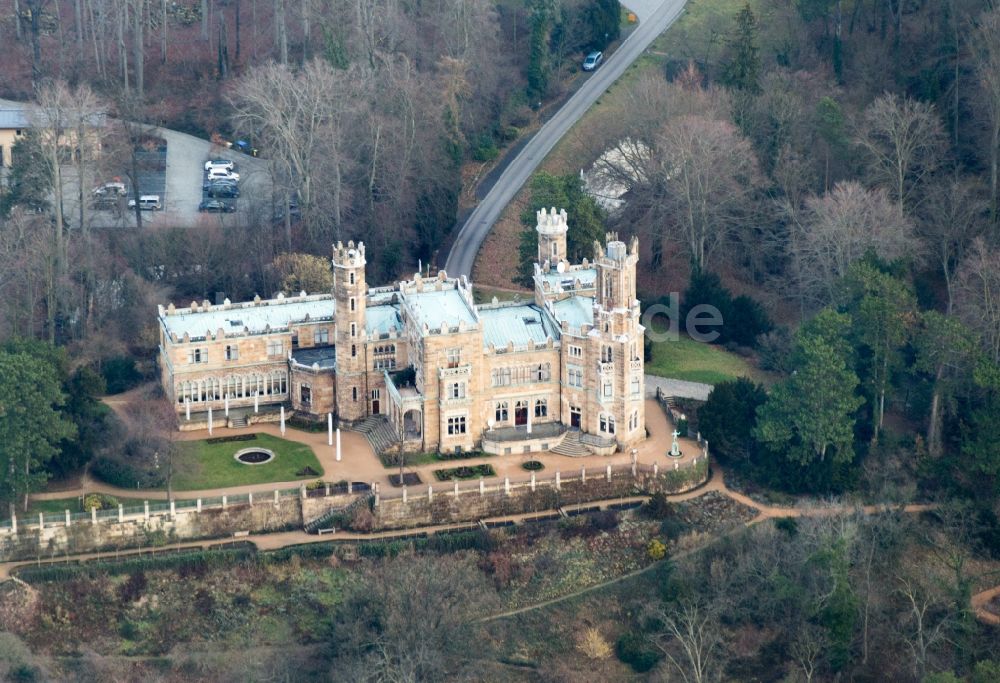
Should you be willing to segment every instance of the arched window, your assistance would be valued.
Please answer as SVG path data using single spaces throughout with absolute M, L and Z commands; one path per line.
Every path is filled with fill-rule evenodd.
M 352 357 L 356 357 L 357 353 L 356 345 L 353 345 L 352 343 L 351 350 L 351 355 Z
M 607 363 L 612 362 L 613 358 L 613 351 L 611 346 L 604 346 L 602 349 L 602 362 Z
M 349 275 L 349 284 L 354 285 L 355 283 L 355 274 L 356 273 L 352 272 Z
M 509 419 L 509 403 L 505 401 L 495 403 L 495 422 L 499 424 L 507 422 Z
M 357 401 L 358 395 L 357 387 L 352 387 L 352 399 L 353 401 Z

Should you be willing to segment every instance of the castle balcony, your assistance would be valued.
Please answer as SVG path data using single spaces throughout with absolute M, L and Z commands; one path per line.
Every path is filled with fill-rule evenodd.
M 643 360 L 641 359 L 630 360 L 630 370 L 635 371 L 639 371 L 643 370 Z
M 600 362 L 598 365 L 598 369 L 600 374 L 611 374 L 615 371 L 615 366 L 613 362 Z

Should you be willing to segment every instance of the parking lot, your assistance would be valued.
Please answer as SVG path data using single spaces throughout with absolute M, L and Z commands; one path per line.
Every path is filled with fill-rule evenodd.
M 196 228 L 208 224 L 238 220 L 258 203 L 262 211 L 271 212 L 271 184 L 267 161 L 214 145 L 209 141 L 173 130 L 149 127 L 147 141 L 140 153 L 140 167 L 138 175 L 139 194 L 159 195 L 163 210 L 142 212 L 143 226 Z M 70 228 L 79 228 L 79 201 L 82 194 L 86 203 L 84 218 L 90 228 L 107 229 L 136 227 L 134 213 L 126 208 L 94 210 L 93 205 L 93 189 L 118 177 L 127 183 L 127 173 L 108 173 L 106 178 L 93 174 L 88 177 L 78 178 L 75 167 L 67 166 L 63 169 L 63 200 L 64 214 Z M 198 209 L 205 196 L 203 188 L 204 166 L 206 160 L 217 157 L 229 159 L 238 164 L 240 176 L 239 187 L 241 196 L 236 213 L 201 213 Z M 0 108 L 24 107 L 24 103 L 0 99 Z M 133 196 L 130 187 L 128 198 Z

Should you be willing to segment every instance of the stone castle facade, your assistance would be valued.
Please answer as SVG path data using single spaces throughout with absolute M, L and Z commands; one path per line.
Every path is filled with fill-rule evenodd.
M 365 244 L 336 244 L 333 251 L 334 291 L 233 304 L 192 303 L 189 308 L 159 307 L 161 381 L 183 421 L 186 414 L 212 408 L 220 421 L 226 404 L 234 415 L 281 405 L 296 412 L 321 418 L 332 412 L 341 423 L 354 423 L 379 414 L 388 420 L 404 451 L 538 450 L 558 441 L 567 430 L 577 432 L 593 453 L 628 448 L 645 438 L 643 336 L 636 290 L 637 239 L 626 244 L 609 232 L 605 244 L 594 243 L 594 261 L 568 263 L 566 212 L 537 211 L 538 257 L 534 269 L 534 301 L 475 305 L 468 280 L 448 278 L 443 270 L 434 278 L 420 277 L 379 288 L 367 287 Z

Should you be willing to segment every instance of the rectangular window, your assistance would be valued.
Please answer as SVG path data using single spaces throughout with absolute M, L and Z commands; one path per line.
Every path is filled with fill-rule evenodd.
M 314 338 L 314 344 L 324 344 L 324 345 L 329 343 L 329 332 L 328 328 L 317 328 Z
M 509 417 L 509 405 L 507 401 L 496 403 L 495 414 L 495 423 L 504 423 L 508 421 Z
M 449 368 L 456 368 L 459 366 L 461 357 L 461 348 L 451 348 L 447 350 L 447 362 Z
M 458 399 L 465 398 L 465 382 L 454 382 L 449 385 L 447 396 L 451 399 Z
M 603 397 L 609 398 L 613 396 L 613 385 L 609 382 L 605 382 L 603 386 Z
M 638 376 L 631 378 L 631 394 L 634 396 L 640 394 L 640 380 Z
M 569 356 L 573 358 L 583 358 L 583 350 L 581 346 L 570 345 L 568 348 Z
M 267 355 L 271 357 L 278 357 L 284 355 L 283 342 L 279 340 L 267 341 Z
M 188 351 L 188 360 L 189 364 L 208 363 L 208 353 L 207 349 L 194 348 Z
M 456 417 L 449 417 L 447 423 L 447 430 L 449 435 L 466 434 L 466 416 L 458 416 Z
M 354 297 L 350 298 L 350 311 L 353 311 L 352 312 L 356 310 L 356 301 Z
M 568 385 L 572 387 L 583 387 L 583 370 L 581 366 L 568 365 Z
M 225 348 L 225 359 L 231 361 L 239 359 L 238 345 L 227 345 Z
M 301 401 L 303 405 L 311 405 L 311 389 L 310 385 L 302 384 L 300 390 Z
M 351 338 L 356 337 L 356 323 L 351 323 L 350 326 L 350 334 Z

